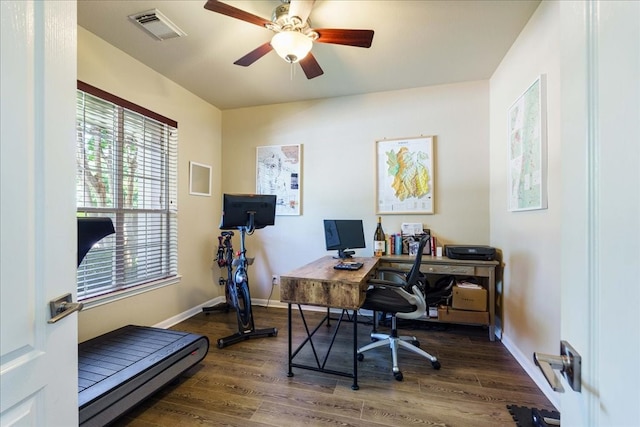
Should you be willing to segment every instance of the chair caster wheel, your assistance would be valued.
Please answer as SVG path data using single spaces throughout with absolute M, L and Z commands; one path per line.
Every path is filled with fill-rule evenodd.
M 441 365 L 439 361 L 435 361 L 431 363 L 433 368 L 437 370 L 439 370 L 441 367 Z
M 364 360 L 364 355 L 362 353 L 358 353 L 360 354 L 357 354 L 357 360 L 361 362 L 362 361 Z
M 394 374 L 394 378 L 398 381 L 403 381 L 403 376 L 402 372 L 395 372 Z

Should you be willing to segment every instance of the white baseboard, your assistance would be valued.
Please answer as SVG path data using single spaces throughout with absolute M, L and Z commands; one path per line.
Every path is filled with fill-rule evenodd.
M 507 335 L 503 333 L 502 336 L 502 343 L 526 372 L 531 379 L 535 382 L 538 387 L 545 395 L 553 405 L 559 412 L 560 404 L 560 398 L 559 394 L 553 391 L 547 382 L 543 374 L 533 361 L 533 359 L 526 356 L 517 348 Z
M 175 325 L 201 312 L 203 307 L 208 307 L 216 305 L 225 302 L 225 297 L 220 296 L 213 299 L 170 318 L 156 324 L 152 326 L 163 329 L 166 329 Z
M 252 298 L 251 301 L 252 301 L 252 305 L 258 306 L 262 306 L 272 308 L 281 308 L 286 309 L 289 305 L 276 300 L 258 299 Z M 317 307 L 320 308 L 322 307 Z

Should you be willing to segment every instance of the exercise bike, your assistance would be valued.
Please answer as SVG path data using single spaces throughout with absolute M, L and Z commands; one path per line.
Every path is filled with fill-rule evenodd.
M 223 219 L 220 228 L 225 229 L 233 228 L 240 230 L 240 250 L 235 258 L 231 240 L 234 231 L 223 231 L 219 237 L 218 266 L 227 268 L 227 279 L 219 279 L 225 282 L 226 307 L 220 307 L 202 308 L 206 312 L 223 309 L 235 309 L 238 323 L 238 332 L 231 335 L 217 340 L 217 345 L 220 349 L 238 342 L 257 337 L 276 337 L 278 332 L 277 328 L 256 329 L 254 323 L 249 286 L 248 266 L 253 263 L 253 258 L 246 257 L 245 236 L 254 232 L 258 228 L 273 224 L 275 213 L 275 196 L 229 195 L 224 194 Z M 238 211 L 245 214 L 238 217 Z M 230 215 L 225 219 L 225 212 Z M 266 208 L 267 213 L 266 218 L 264 212 Z M 263 201 L 268 199 L 269 203 Z

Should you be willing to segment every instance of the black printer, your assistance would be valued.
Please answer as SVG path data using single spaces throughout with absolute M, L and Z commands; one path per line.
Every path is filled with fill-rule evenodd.
M 495 248 L 489 246 L 475 245 L 445 245 L 445 256 L 452 259 L 471 260 L 483 260 L 490 261 L 495 259 L 496 253 Z

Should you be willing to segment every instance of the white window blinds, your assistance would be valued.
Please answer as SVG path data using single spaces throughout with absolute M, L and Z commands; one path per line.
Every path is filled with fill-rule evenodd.
M 76 186 L 78 215 L 108 217 L 113 221 L 115 233 L 99 241 L 89 252 L 78 268 L 77 277 L 78 300 L 82 300 L 177 276 L 177 123 L 79 81 L 77 95 L 77 173 Z

